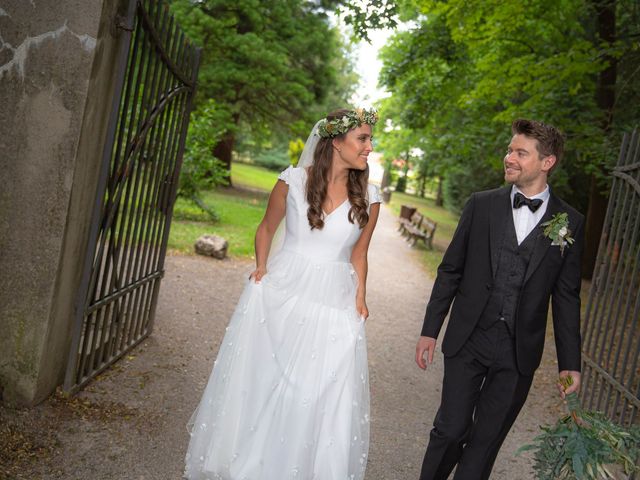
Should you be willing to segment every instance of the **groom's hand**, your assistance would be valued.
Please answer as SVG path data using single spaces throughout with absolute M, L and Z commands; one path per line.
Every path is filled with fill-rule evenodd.
M 416 362 L 420 369 L 426 370 L 428 364 L 432 364 L 436 345 L 436 339 L 431 337 L 421 336 L 416 346 Z M 424 355 L 426 351 L 427 355 L 427 360 L 425 363 Z
M 571 385 L 565 388 L 559 381 L 557 385 L 562 399 L 567 395 L 574 392 L 579 392 L 581 384 L 581 372 L 577 371 L 564 370 L 559 372 L 559 377 L 561 378 L 570 376 L 572 379 Z

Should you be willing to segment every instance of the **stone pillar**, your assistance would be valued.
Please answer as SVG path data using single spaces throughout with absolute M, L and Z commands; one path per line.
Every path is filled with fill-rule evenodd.
M 0 396 L 7 405 L 33 405 L 46 398 L 64 379 L 73 325 L 76 294 L 79 286 L 96 188 L 117 70 L 115 63 L 118 44 L 124 36 L 115 25 L 116 15 L 126 12 L 127 0 L 0 0 L 0 173 Z

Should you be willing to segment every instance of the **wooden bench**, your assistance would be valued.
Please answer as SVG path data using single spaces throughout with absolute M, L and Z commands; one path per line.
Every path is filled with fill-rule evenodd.
M 433 247 L 433 238 L 437 227 L 437 223 L 429 218 L 416 211 L 411 215 L 410 219 L 402 218 L 399 219 L 399 229 L 398 229 L 403 236 L 407 237 L 407 240 L 411 246 L 415 246 L 418 241 L 422 240 L 427 248 L 432 249 Z
M 399 224 L 398 231 L 404 236 L 406 236 L 409 228 L 414 227 L 418 227 L 422 221 L 423 217 L 419 212 L 415 211 L 408 217 L 400 217 L 398 220 Z

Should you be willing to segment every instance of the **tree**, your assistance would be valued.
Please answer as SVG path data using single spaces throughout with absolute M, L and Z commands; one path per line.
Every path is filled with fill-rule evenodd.
M 341 52 L 325 13 L 312 3 L 298 0 L 174 0 L 171 5 L 176 17 L 188 36 L 203 48 L 196 107 L 207 99 L 214 99 L 220 110 L 220 117 L 225 129 L 214 149 L 214 154 L 229 170 L 238 132 L 249 130 L 254 137 L 268 137 L 273 131 L 294 128 L 301 123 L 308 124 L 310 107 L 323 101 L 335 81 L 336 73 L 332 60 Z
M 431 15 L 418 21 L 413 29 L 397 33 L 381 54 L 383 62 L 380 81 L 393 95 L 382 102 L 382 117 L 392 119 L 393 124 L 413 134 L 405 133 L 398 145 L 407 152 L 412 147 L 418 147 L 424 154 L 417 163 L 417 170 L 426 177 L 435 177 L 439 182 L 445 177 L 445 190 L 448 208 L 459 210 L 470 192 L 491 186 L 492 176 L 477 173 L 486 170 L 487 142 L 479 142 L 478 138 L 490 139 L 498 136 L 482 122 L 478 122 L 473 113 L 478 111 L 478 105 L 460 105 L 461 98 L 472 88 L 475 77 L 466 45 L 454 42 L 444 17 L 440 15 Z M 386 138 L 382 143 L 385 153 L 397 139 Z M 436 200 L 441 203 L 441 191 Z M 407 140 L 413 145 L 406 145 Z
M 567 136 L 566 158 L 550 179 L 554 190 L 588 215 L 587 250 L 597 247 L 601 223 L 593 220 L 603 215 L 605 205 L 593 194 L 605 192 L 607 167 L 615 160 L 621 133 L 639 119 L 632 99 L 638 100 L 640 84 L 638 36 L 640 31 L 640 5 L 632 0 L 583 0 L 577 1 L 531 0 L 527 2 L 494 0 L 408 0 L 401 3 L 401 16 L 415 25 L 411 30 L 398 33 L 383 54 L 384 67 L 381 82 L 393 93 L 391 101 L 397 102 L 400 121 L 405 127 L 419 131 L 445 178 L 445 195 L 450 207 L 458 208 L 471 191 L 500 176 L 503 151 L 509 137 L 508 125 L 514 118 L 525 117 L 540 119 L 558 126 Z M 589 265 L 584 272 L 590 276 Z
M 289 149 L 289 144 L 292 140 L 302 142 L 306 139 L 311 125 L 315 121 L 333 110 L 347 106 L 359 83 L 359 78 L 354 69 L 352 48 L 336 28 L 329 33 L 334 37 L 333 41 L 338 48 L 333 52 L 333 56 L 330 60 L 330 66 L 334 74 L 333 80 L 327 87 L 326 95 L 322 100 L 308 107 L 305 118 L 295 122 L 281 125 L 282 128 L 273 129 L 268 135 L 256 135 L 253 128 L 247 128 L 237 133 L 235 150 L 238 154 L 256 160 L 265 156 L 271 156 L 276 162 L 269 162 L 273 168 L 283 169 L 290 163 L 288 154 L 283 153 Z

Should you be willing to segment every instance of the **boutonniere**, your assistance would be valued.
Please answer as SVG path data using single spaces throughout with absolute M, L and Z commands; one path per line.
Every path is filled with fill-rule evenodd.
M 569 224 L 567 212 L 559 213 L 552 216 L 551 220 L 541 224 L 544 229 L 544 235 L 552 240 L 551 246 L 558 245 L 560 248 L 561 255 L 563 255 L 565 246 L 569 245 L 574 243 L 574 238 L 570 236 L 572 232 L 568 227 Z

